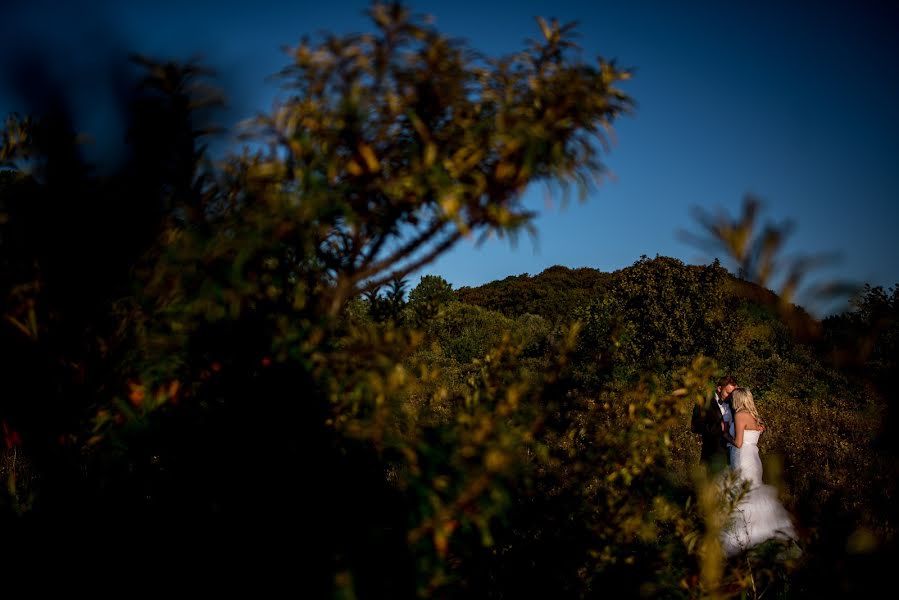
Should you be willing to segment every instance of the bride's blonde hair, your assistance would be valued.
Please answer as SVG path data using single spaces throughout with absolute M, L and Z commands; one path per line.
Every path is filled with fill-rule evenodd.
M 742 411 L 748 411 L 759 423 L 763 422 L 759 415 L 758 411 L 754 402 L 751 391 L 748 388 L 738 387 L 732 391 L 732 403 L 735 414 Z

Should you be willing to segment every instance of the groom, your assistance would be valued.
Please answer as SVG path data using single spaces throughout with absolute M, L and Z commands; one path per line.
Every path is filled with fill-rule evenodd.
M 736 380 L 729 375 L 722 378 L 718 383 L 713 399 L 704 408 L 697 404 L 694 407 L 691 420 L 691 431 L 702 436 L 702 446 L 700 460 L 713 473 L 719 472 L 729 465 L 729 446 L 733 444 L 734 440 L 733 412 L 730 395 L 737 386 Z

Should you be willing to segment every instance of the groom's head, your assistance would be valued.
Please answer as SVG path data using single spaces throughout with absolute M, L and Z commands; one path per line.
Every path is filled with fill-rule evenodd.
M 737 386 L 737 382 L 733 376 L 728 375 L 721 378 L 718 383 L 716 390 L 720 399 L 726 399 L 733 391 Z

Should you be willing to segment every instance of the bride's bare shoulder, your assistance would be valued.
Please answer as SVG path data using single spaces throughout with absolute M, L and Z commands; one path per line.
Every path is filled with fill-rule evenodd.
M 759 424 L 755 417 L 748 410 L 740 410 L 735 413 L 735 424 L 745 424 L 747 430 L 755 430 L 759 429 Z

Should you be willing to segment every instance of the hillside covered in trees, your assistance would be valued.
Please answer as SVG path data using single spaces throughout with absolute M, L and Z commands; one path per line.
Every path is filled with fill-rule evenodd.
M 249 145 L 216 162 L 207 155 L 208 113 L 220 103 L 200 65 L 135 58 L 133 78 L 120 95 L 127 152 L 103 169 L 86 161 L 65 94 L 37 76 L 21 85 L 36 114 L 9 117 L 0 131 L 0 415 L 2 434 L 0 512 L 5 568 L 74 569 L 88 575 L 161 583 L 187 578 L 197 585 L 332 598 L 487 597 L 792 597 L 871 592 L 895 559 L 896 446 L 888 435 L 896 421 L 897 289 L 865 288 L 850 312 L 818 323 L 748 268 L 738 279 L 717 263 L 691 267 L 669 257 L 645 258 L 615 273 L 560 267 L 457 291 L 436 275 L 408 279 L 468 235 L 519 233 L 534 217 L 521 203 L 528 185 L 587 188 L 603 173 L 603 142 L 634 101 L 618 87 L 632 74 L 601 58 L 586 64 L 572 49 L 572 27 L 538 19 L 539 39 L 510 57 L 488 58 L 414 17 L 403 5 L 375 3 L 371 6 L 372 34 L 305 40 L 290 51 L 282 101 L 244 126 Z M 768 426 L 763 443 L 767 474 L 800 527 L 798 544 L 767 543 L 728 561 L 717 543 L 721 518 L 733 504 L 696 466 L 699 448 L 688 422 L 693 407 L 709 402 L 715 380 L 726 372 L 753 389 Z M 718 232 L 770 248 L 771 232 L 737 219 Z M 745 244 L 728 255 L 739 263 L 762 255 Z
M 540 492 L 528 497 L 533 506 L 521 509 L 522 529 L 508 541 L 508 552 L 537 569 L 536 579 L 523 578 L 519 593 L 540 588 L 548 594 L 563 580 L 546 581 L 544 568 L 551 570 L 579 542 L 585 554 L 601 525 L 595 522 L 597 507 L 580 495 L 579 489 L 596 490 L 598 472 L 610 477 L 608 449 L 595 446 L 610 433 L 595 427 L 618 429 L 628 443 L 642 439 L 636 459 L 657 464 L 667 494 L 686 494 L 695 481 L 700 446 L 683 405 L 669 413 L 645 412 L 635 432 L 632 412 L 659 393 L 679 387 L 683 373 L 695 369 L 698 355 L 714 361 L 718 372 L 730 373 L 752 390 L 768 427 L 763 446 L 775 481 L 802 530 L 808 554 L 789 576 L 780 572 L 779 593 L 791 597 L 825 585 L 843 585 L 874 568 L 874 556 L 891 554 L 893 518 L 890 503 L 897 490 L 897 464 L 889 430 L 895 416 L 887 379 L 895 365 L 897 289 L 865 288 L 849 312 L 818 321 L 798 306 L 783 302 L 776 292 L 727 272 L 718 262 L 696 267 L 668 257 L 642 258 L 630 267 L 612 273 L 554 266 L 539 274 L 513 276 L 474 288 L 454 290 L 440 276 L 424 275 L 404 302 L 396 289 L 407 289 L 407 282 L 396 282 L 384 295 L 373 294 L 359 302 L 355 317 L 389 327 L 411 325 L 424 332 L 421 348 L 408 362 L 439 368 L 438 382 L 426 388 L 430 394 L 447 389 L 462 393 L 485 372 L 496 348 L 515 346 L 517 376 L 558 368 L 559 343 L 574 322 L 578 328 L 562 372 L 569 401 L 551 405 L 562 430 L 554 432 L 546 450 L 561 453 L 556 462 L 534 482 Z M 846 562 L 827 579 L 814 572 L 845 553 Z M 453 416 L 450 408 L 433 402 L 428 409 L 444 419 Z M 580 524 L 566 533 L 556 520 L 563 514 Z M 628 515 L 644 519 L 654 511 L 645 505 Z M 525 530 L 542 539 L 543 544 L 519 537 Z M 392 298 L 394 310 L 388 314 L 377 307 Z M 660 456 L 651 447 L 663 439 Z M 550 530 L 559 538 L 544 538 Z

